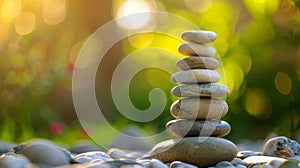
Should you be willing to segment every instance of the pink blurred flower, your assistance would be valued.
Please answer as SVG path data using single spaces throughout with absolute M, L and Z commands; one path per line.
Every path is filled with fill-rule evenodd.
M 50 130 L 53 134 L 58 135 L 62 134 L 64 132 L 64 128 L 63 124 L 62 124 L 58 122 L 54 121 L 55 122 L 51 122 L 50 125 Z

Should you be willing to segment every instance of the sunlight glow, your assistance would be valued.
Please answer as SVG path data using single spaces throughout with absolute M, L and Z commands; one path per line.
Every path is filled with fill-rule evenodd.
M 256 89 L 250 89 L 247 91 L 245 103 L 245 107 L 249 114 L 254 116 L 259 119 L 265 119 L 269 118 L 272 113 L 272 105 L 269 100 L 266 96 L 262 90 L 258 89 L 254 88 Z
M 282 72 L 278 72 L 276 75 L 275 80 L 275 84 L 276 88 L 280 93 L 284 95 L 288 95 L 290 92 L 292 88 L 292 82 L 290 77 L 286 74 Z
M 149 4 L 142 0 L 128 0 L 125 2 L 118 8 L 117 13 L 117 18 L 119 18 L 125 16 L 133 15 L 134 16 L 132 16 L 118 22 L 122 27 L 129 29 L 138 29 L 144 27 L 150 20 L 151 13 L 143 13 L 145 12 L 150 12 L 151 10 Z M 142 13 L 141 15 L 135 15 L 132 14 L 139 14 L 137 13 Z
M 46 24 L 51 25 L 55 25 L 59 23 L 63 20 L 64 20 L 66 14 L 66 10 L 65 6 L 66 2 L 65 0 L 43 0 L 43 11 L 42 15 L 43 19 L 44 20 Z
M 36 21 L 36 15 L 32 12 L 22 12 L 16 17 L 15 24 L 15 28 L 17 33 L 21 35 L 25 35 L 30 33 L 34 30 Z
M 22 0 L 4 0 L 3 4 L 2 2 L 1 11 L 1 16 L 3 20 L 4 21 L 9 22 L 13 20 L 21 11 L 22 6 L 21 1 Z

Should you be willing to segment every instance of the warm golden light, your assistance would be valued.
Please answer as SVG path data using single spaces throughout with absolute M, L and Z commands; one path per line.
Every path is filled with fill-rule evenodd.
M 193 11 L 203 13 L 207 11 L 212 5 L 212 0 L 184 0 L 185 3 L 187 7 L 188 8 Z
M 152 42 L 154 38 L 154 34 L 150 33 L 146 33 L 148 34 L 140 34 L 129 37 L 128 40 L 132 46 L 136 48 L 137 49 L 142 49 L 148 47 Z
M 30 12 L 22 12 L 16 17 L 15 24 L 15 28 L 17 33 L 21 35 L 25 35 L 30 33 L 34 30 L 36 21 L 36 17 L 34 13 Z
M 117 18 L 121 18 L 120 17 L 132 15 L 134 16 L 123 19 L 118 22 L 122 27 L 129 29 L 138 29 L 143 27 L 149 22 L 151 14 L 149 13 L 145 13 L 143 12 L 147 12 L 151 11 L 149 4 L 142 0 L 128 0 L 125 2 L 118 8 L 117 13 Z M 139 15 L 133 15 L 139 13 L 143 13 L 144 14 Z
M 288 95 L 290 92 L 292 88 L 292 82 L 290 77 L 286 74 L 282 72 L 278 72 L 276 75 L 275 80 L 275 85 L 277 89 L 280 93 L 284 95 Z
M 66 4 L 65 0 L 43 0 L 43 10 L 42 17 L 46 24 L 51 25 L 55 25 L 59 23 L 63 20 L 64 20 L 66 14 L 66 10 L 65 5 Z
M 9 22 L 13 20 L 20 12 L 22 8 L 21 0 L 4 0 L 1 7 L 1 16 L 3 20 L 4 21 Z
M 249 89 L 247 92 L 247 96 L 245 102 L 245 107 L 249 114 L 254 116 L 260 119 L 268 119 L 272 112 L 272 106 L 270 102 L 267 98 L 262 90 L 258 89 Z

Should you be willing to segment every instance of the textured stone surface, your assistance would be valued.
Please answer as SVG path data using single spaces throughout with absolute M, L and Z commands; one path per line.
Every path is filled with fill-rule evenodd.
M 231 131 L 231 127 L 230 126 L 227 122 L 223 121 L 214 121 L 210 120 L 202 121 L 197 121 L 181 119 L 177 119 L 179 120 L 171 120 L 171 121 L 167 123 L 167 131 L 172 135 L 179 137 L 185 137 L 183 136 L 189 137 L 208 136 L 221 137 L 225 136 Z
M 300 147 L 299 143 L 286 137 L 282 136 L 278 137 L 276 137 L 268 140 L 264 146 L 263 149 L 263 155 L 268 156 L 273 156 L 285 158 L 292 158 L 296 159 L 300 161 Z
M 181 59 L 176 62 L 176 66 L 181 70 L 199 69 L 217 69 L 219 66 L 220 65 L 218 60 L 210 57 L 197 56 L 199 57 L 188 57 Z
M 230 161 L 236 156 L 237 152 L 237 147 L 231 142 L 222 138 L 210 137 L 188 137 L 190 138 L 185 138 L 169 140 L 160 143 L 153 147 L 151 151 L 152 157 L 160 160 L 164 162 L 168 162 L 179 161 L 189 163 L 201 167 L 212 166 L 222 161 Z
M 217 163 L 215 166 L 215 168 L 235 168 L 235 166 L 234 166 L 228 161 L 224 161 Z
M 214 32 L 210 31 L 194 30 L 189 30 L 182 33 L 182 39 L 188 42 L 201 43 L 208 43 L 212 42 L 217 39 L 217 34 Z
M 87 152 L 79 154 L 74 157 L 74 161 L 77 163 L 86 163 L 96 161 L 106 161 L 111 159 L 106 153 L 99 151 L 94 151 L 90 152 Z
M 174 96 L 181 97 L 226 97 L 229 93 L 229 89 L 228 87 L 224 85 L 212 84 L 191 84 L 189 85 L 181 85 L 177 86 L 172 89 L 172 93 Z
M 186 84 L 205 83 L 212 83 L 217 82 L 220 80 L 220 76 L 216 71 L 210 70 L 199 69 L 195 69 L 193 70 L 183 71 L 172 74 L 171 81 L 176 84 L 176 83 L 181 84 Z
M 285 159 L 276 157 L 266 156 L 252 156 L 248 157 L 242 161 L 242 164 L 247 166 L 255 164 L 262 164 L 274 161 L 275 160 L 280 161 L 281 163 L 281 164 L 285 162 L 286 161 L 288 160 Z
M 198 167 L 191 164 L 186 163 L 178 161 L 175 161 L 170 164 L 170 168 L 196 168 Z
M 172 116 L 176 118 L 191 119 L 196 119 L 194 118 L 201 119 L 218 119 L 227 114 L 228 110 L 228 106 L 226 102 L 227 101 L 217 99 L 201 98 L 183 98 L 185 99 L 180 99 L 174 102 L 171 107 L 170 111 Z
M 184 55 L 191 56 L 203 56 L 212 57 L 216 54 L 216 50 L 212 47 L 208 45 L 192 43 L 184 43 L 186 44 L 181 44 L 178 49 L 179 52 Z
M 32 141 L 16 146 L 14 149 L 16 153 L 25 155 L 26 157 L 30 159 L 31 162 L 38 164 L 46 165 L 51 166 L 57 166 L 69 164 L 71 160 L 71 156 L 59 147 L 45 141 L 41 141 L 35 140 L 37 141 Z

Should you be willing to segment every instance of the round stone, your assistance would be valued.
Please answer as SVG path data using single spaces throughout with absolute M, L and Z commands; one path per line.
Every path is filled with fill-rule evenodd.
M 212 57 L 216 54 L 216 50 L 212 47 L 208 45 L 203 44 L 189 43 L 183 43 L 185 44 L 181 44 L 178 48 L 178 51 L 182 54 L 188 56 L 201 56 Z
M 160 160 L 163 162 L 168 162 L 179 161 L 184 162 L 198 166 L 203 167 L 212 166 L 222 161 L 230 161 L 236 156 L 237 152 L 237 147 L 231 142 L 222 138 L 212 137 L 187 137 L 189 138 L 184 138 L 168 140 L 160 143 L 153 147 L 150 152 L 153 158 Z
M 182 33 L 182 39 L 188 42 L 201 43 L 199 44 L 204 43 L 209 43 L 215 41 L 217 37 L 217 34 L 214 32 L 210 31 L 194 30 L 188 30 L 190 31 L 186 31 Z
M 219 67 L 219 61 L 217 59 L 209 57 L 197 56 L 199 57 L 188 57 L 181 59 L 176 62 L 176 66 L 181 70 L 199 69 L 215 69 Z
M 231 131 L 231 127 L 227 122 L 223 121 L 205 120 L 207 121 L 202 120 L 198 120 L 194 121 L 192 120 L 178 119 L 177 120 L 173 120 L 169 121 L 166 125 L 168 133 L 175 136 L 180 137 L 193 137 L 204 136 L 221 137 L 225 136 Z
M 219 163 L 215 165 L 215 168 L 235 168 L 235 166 L 234 166 L 228 161 L 221 161 L 223 162 L 219 162 Z
M 59 147 L 49 142 L 42 140 L 34 140 L 36 141 L 31 141 L 24 144 L 19 145 L 14 148 L 15 152 L 18 154 L 22 154 L 26 156 L 30 161 L 34 163 L 39 164 L 50 166 L 57 166 L 69 164 L 71 160 L 71 156 L 70 156 L 64 151 Z
M 228 87 L 224 85 L 214 84 L 190 84 L 188 85 L 181 85 L 177 86 L 172 89 L 172 93 L 174 96 L 181 97 L 226 97 L 229 93 L 229 89 Z
M 275 160 L 280 161 L 281 163 L 281 164 L 287 161 L 286 159 L 276 157 L 266 156 L 252 156 L 245 158 L 242 162 L 242 164 L 248 166 L 256 164 L 263 164 L 274 161 Z
M 185 99 L 180 99 L 174 102 L 171 107 L 170 111 L 172 116 L 176 118 L 189 119 L 218 119 L 226 115 L 228 111 L 228 106 L 225 100 L 214 99 L 206 98 L 183 98 Z
M 94 160 L 101 161 L 106 161 L 111 159 L 105 152 L 97 151 L 90 151 L 92 152 L 87 152 L 76 155 L 73 160 L 75 161 L 73 162 L 80 163 L 86 163 L 96 161 Z
M 300 161 L 300 144 L 296 141 L 295 141 L 283 136 L 279 136 L 279 137 L 272 138 L 267 141 L 264 146 L 262 154 L 266 156 L 272 156 L 285 158 L 289 158 L 298 159 L 296 160 Z
M 216 71 L 203 69 L 195 69 L 191 70 L 178 72 L 173 74 L 171 78 L 171 81 L 176 84 L 187 84 L 204 83 L 214 83 L 219 81 L 220 80 L 220 76 Z
M 186 163 L 178 161 L 175 161 L 170 164 L 170 168 L 196 168 L 198 167 L 187 163 Z

